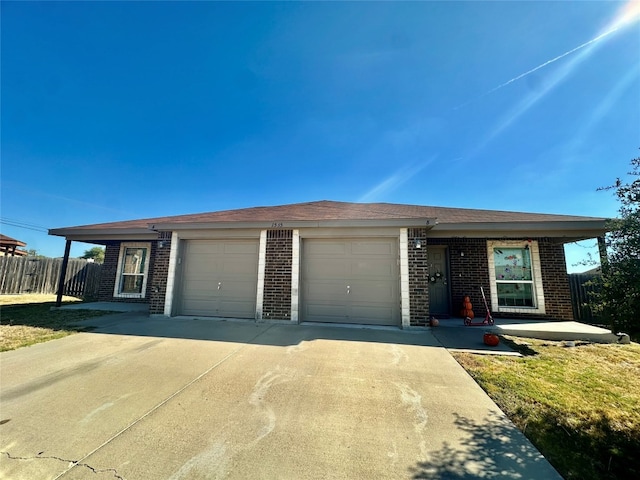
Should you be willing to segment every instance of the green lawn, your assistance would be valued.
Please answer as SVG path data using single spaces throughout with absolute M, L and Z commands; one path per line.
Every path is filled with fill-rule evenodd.
M 75 323 L 88 318 L 100 316 L 113 312 L 86 310 L 50 310 L 55 304 L 56 295 L 27 294 L 23 295 L 0 295 L 0 351 L 7 351 L 66 336 L 81 331 L 82 327 L 74 326 Z M 73 297 L 63 297 L 64 304 L 80 301 Z
M 510 342 L 526 354 L 522 357 L 453 353 L 457 360 L 552 464 L 565 479 L 590 480 L 640 478 L 640 345 L 636 343 L 628 345 L 608 345 L 579 343 L 571 349 L 557 342 L 507 337 L 502 340 Z

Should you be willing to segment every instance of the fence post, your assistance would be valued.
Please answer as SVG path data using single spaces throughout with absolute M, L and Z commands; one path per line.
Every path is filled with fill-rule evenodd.
M 57 295 L 56 303 L 56 307 L 60 307 L 62 302 L 66 273 L 69 260 L 70 250 L 72 241 L 67 239 L 66 242 L 64 255 L 59 279 Z

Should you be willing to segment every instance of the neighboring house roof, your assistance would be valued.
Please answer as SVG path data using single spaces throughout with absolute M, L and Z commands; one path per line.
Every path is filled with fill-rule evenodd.
M 17 247 L 23 247 L 27 245 L 26 243 L 8 236 L 0 234 L 0 252 L 3 253 L 18 256 L 22 256 L 27 255 L 27 251 L 17 249 Z
M 483 236 L 491 232 L 517 231 L 533 235 L 557 232 L 558 236 L 577 238 L 590 238 L 604 234 L 606 218 L 473 209 L 379 203 L 353 203 L 330 201 L 312 202 L 231 210 L 87 225 L 49 230 L 51 235 L 65 236 L 70 239 L 89 240 L 91 236 L 96 240 L 101 236 L 150 234 L 154 231 L 167 231 L 191 229 L 236 228 L 264 228 L 277 227 L 288 228 L 354 226 L 422 226 L 432 229 L 433 234 L 451 235 L 456 232 L 458 236 Z
M 602 273 L 602 271 L 601 266 L 596 266 L 598 267 L 595 267 L 586 271 L 580 273 L 580 274 L 585 275 L 601 275 Z

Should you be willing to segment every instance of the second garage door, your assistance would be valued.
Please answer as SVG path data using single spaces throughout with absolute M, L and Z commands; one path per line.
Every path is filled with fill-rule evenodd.
M 258 262 L 258 241 L 250 240 L 187 240 L 184 245 L 182 267 L 181 298 L 178 314 L 238 318 L 255 318 Z
M 304 239 L 302 246 L 302 321 L 388 325 L 400 325 L 398 255 L 398 239 Z

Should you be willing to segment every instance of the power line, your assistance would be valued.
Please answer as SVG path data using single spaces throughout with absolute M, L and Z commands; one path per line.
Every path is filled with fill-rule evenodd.
M 0 224 L 8 225 L 19 228 L 48 233 L 48 228 L 40 225 L 32 224 L 4 218 L 0 218 Z
M 46 229 L 50 228 L 42 225 L 26 222 L 21 220 L 12 218 L 4 217 L 0 217 L 0 222 L 4 222 L 5 221 L 9 222 L 18 223 L 22 225 L 39 228 Z

